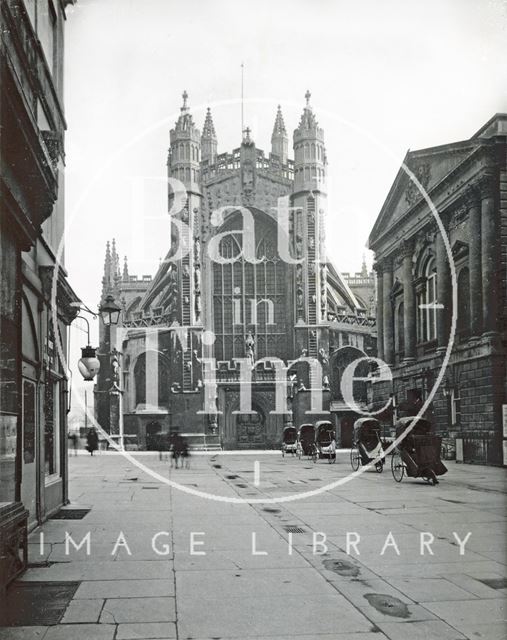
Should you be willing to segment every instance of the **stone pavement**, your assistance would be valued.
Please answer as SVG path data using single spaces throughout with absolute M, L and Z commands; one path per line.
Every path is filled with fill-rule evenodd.
M 369 470 L 349 483 L 304 499 L 281 503 L 239 504 L 204 499 L 162 484 L 117 453 L 88 456 L 84 454 L 70 460 L 70 507 L 90 507 L 83 520 L 51 520 L 29 537 L 31 566 L 21 583 L 76 582 L 74 595 L 62 613 L 59 624 L 0 628 L 1 639 L 92 640 L 169 639 L 191 640 L 246 638 L 348 640 L 463 640 L 504 640 L 507 636 L 505 597 L 507 593 L 505 470 L 448 463 L 449 471 L 437 488 L 412 478 L 396 484 L 388 467 L 382 475 Z M 280 454 L 191 456 L 191 469 L 170 470 L 168 461 L 159 461 L 157 454 L 134 454 L 137 460 L 186 487 L 232 498 L 273 498 L 313 490 L 349 474 L 348 452 L 340 451 L 337 464 L 282 458 Z M 65 541 L 67 534 L 78 544 L 89 533 L 90 555 L 85 544 L 78 550 Z M 260 461 L 260 483 L 255 484 L 254 461 Z M 421 531 L 431 544 L 421 552 Z M 462 556 L 458 544 L 470 533 Z

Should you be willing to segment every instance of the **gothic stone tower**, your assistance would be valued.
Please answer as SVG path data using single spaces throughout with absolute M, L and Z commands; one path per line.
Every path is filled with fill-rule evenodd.
M 247 127 L 240 146 L 229 153 L 217 153 L 218 143 L 211 112 L 208 108 L 201 134 L 194 124 L 184 92 L 181 113 L 171 133 L 168 160 L 169 194 L 168 204 L 173 223 L 172 246 L 145 294 L 125 309 L 123 327 L 129 328 L 125 399 L 125 426 L 139 431 L 141 442 L 150 429 L 174 430 L 214 437 L 226 448 L 277 447 L 284 425 L 329 417 L 330 350 L 347 343 L 361 347 L 364 336 L 351 320 L 365 314 L 351 291 L 326 258 L 324 231 L 327 162 L 323 131 L 318 124 L 307 91 L 305 108 L 293 137 L 294 161 L 288 157 L 288 137 L 280 106 L 276 113 L 269 154 L 258 149 Z M 156 356 L 161 384 L 157 407 L 147 401 L 147 340 L 139 329 L 157 328 Z M 276 395 L 275 375 L 281 360 L 290 381 L 281 408 Z M 246 368 L 251 378 L 251 404 L 248 412 L 241 406 L 240 397 Z M 308 415 L 310 389 L 318 389 L 323 396 L 322 413 Z M 314 375 L 304 358 L 312 358 L 322 366 L 322 376 Z M 349 319 L 342 326 L 337 319 L 346 315 Z M 211 376 L 217 383 L 213 389 L 207 384 Z

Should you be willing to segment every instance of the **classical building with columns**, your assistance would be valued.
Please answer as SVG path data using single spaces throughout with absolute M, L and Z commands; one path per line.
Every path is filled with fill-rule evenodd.
M 295 159 L 289 158 L 289 138 L 280 107 L 275 113 L 269 153 L 256 146 L 249 129 L 245 130 L 239 147 L 221 154 L 210 109 L 206 114 L 202 133 L 195 124 L 184 92 L 180 116 L 171 131 L 168 157 L 169 207 L 173 221 L 173 245 L 153 278 L 138 279 L 120 268 L 115 246 L 107 250 L 102 296 L 113 295 L 122 308 L 120 325 L 101 337 L 101 353 L 108 353 L 113 344 L 121 354 L 122 415 L 125 432 L 137 437 L 140 447 L 151 448 L 154 434 L 179 430 L 187 434 L 193 444 L 229 448 L 278 448 L 284 426 L 330 418 L 335 421 L 340 439 L 349 445 L 355 413 L 342 399 L 339 380 L 348 363 L 366 355 L 375 355 L 374 321 L 346 281 L 325 256 L 327 155 L 323 131 L 312 108 L 309 92 L 292 139 Z M 113 381 L 109 365 L 104 362 L 97 380 L 97 414 L 104 429 L 118 433 L 115 421 L 117 394 L 112 395 Z M 251 389 L 251 410 L 241 405 L 241 393 L 247 384 Z M 188 250 L 177 257 L 174 252 L 182 238 Z M 283 368 L 282 395 L 276 377 Z
M 469 462 L 502 463 L 502 406 L 507 403 L 506 363 L 507 183 L 506 155 L 507 114 L 496 114 L 469 140 L 408 152 L 391 188 L 369 237 L 369 247 L 375 252 L 377 283 L 378 356 L 391 366 L 393 384 L 384 381 L 373 385 L 374 406 L 381 407 L 392 396 L 395 416 L 416 414 L 431 393 L 444 362 L 449 341 L 454 329 L 454 341 L 443 379 L 425 412 L 434 422 L 437 432 L 455 441 L 457 458 Z

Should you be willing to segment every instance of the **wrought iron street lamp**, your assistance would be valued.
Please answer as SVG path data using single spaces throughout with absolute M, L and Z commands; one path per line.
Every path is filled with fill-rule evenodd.
M 100 315 L 105 326 L 113 326 L 118 324 L 121 308 L 114 301 L 113 295 L 108 294 L 104 302 L 100 307 L 99 310 Z
M 121 307 L 116 304 L 112 295 L 108 294 L 103 303 L 99 308 L 99 314 L 106 330 L 105 339 L 105 345 L 108 353 L 102 354 L 109 357 L 109 365 L 112 382 L 111 388 L 105 392 L 109 394 L 109 407 L 110 433 L 116 432 L 116 421 L 118 430 L 120 450 L 124 450 L 123 398 L 123 391 L 121 388 L 121 378 L 119 356 L 122 354 L 115 349 L 111 350 L 111 327 L 116 326 L 119 322 Z M 113 407 L 117 408 L 117 412 L 113 411 Z

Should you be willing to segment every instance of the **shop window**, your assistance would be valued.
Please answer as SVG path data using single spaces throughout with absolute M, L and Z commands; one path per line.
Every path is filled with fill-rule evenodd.
M 60 385 L 60 381 L 50 381 L 46 384 L 45 397 L 45 472 L 46 476 L 54 476 L 60 474 L 60 432 L 61 426 Z
M 23 423 L 23 458 L 25 465 L 34 462 L 35 456 L 35 442 L 36 420 L 36 386 L 34 382 L 27 380 L 23 380 L 23 403 L 22 407 Z

